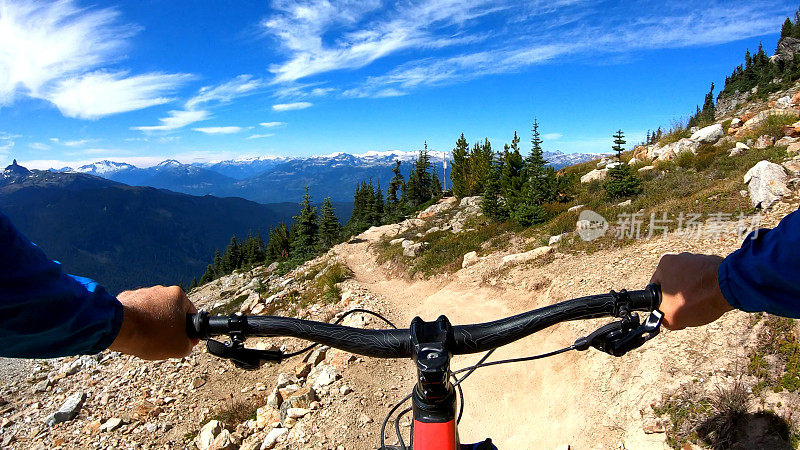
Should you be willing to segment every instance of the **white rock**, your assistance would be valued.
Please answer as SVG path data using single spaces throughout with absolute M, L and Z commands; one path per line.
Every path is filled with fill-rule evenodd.
M 217 420 L 211 420 L 202 427 L 199 434 L 195 439 L 196 446 L 201 450 L 207 450 L 211 445 L 218 434 L 221 433 L 224 428 L 223 424 Z
M 623 207 L 630 206 L 631 202 L 631 201 L 629 198 L 628 200 L 618 203 L 618 205 L 616 206 Z
M 594 169 L 581 177 L 580 180 L 581 183 L 588 183 L 593 181 L 602 180 L 606 178 L 609 169 Z
M 782 197 L 791 193 L 787 186 L 787 177 L 783 167 L 765 160 L 761 160 L 744 175 L 744 182 L 748 185 L 748 189 L 751 203 L 754 208 L 760 207 L 765 210 Z
M 109 419 L 104 423 L 100 426 L 99 430 L 102 432 L 109 432 L 114 430 L 118 428 L 122 423 L 122 419 L 115 417 Z
M 77 416 L 83 403 L 86 398 L 86 394 L 82 392 L 78 392 L 67 398 L 58 411 L 55 412 L 46 418 L 46 424 L 51 427 L 56 424 L 72 420 Z
M 656 169 L 654 168 L 656 167 L 652 165 L 648 165 L 638 169 L 638 172 L 644 172 L 648 171 Z
M 389 244 L 392 245 L 403 243 L 402 242 L 406 239 L 402 238 L 397 238 L 389 241 Z
M 564 233 L 559 235 L 551 236 L 549 239 L 548 246 L 552 246 L 560 242 L 568 233 Z
M 585 207 L 585 205 L 581 204 L 580 205 L 576 205 L 569 208 L 568 209 L 567 211 L 570 212 L 576 211 L 581 209 Z
M 741 149 L 744 150 L 750 150 L 750 147 L 746 144 L 742 142 L 737 142 L 735 148 Z
M 736 128 L 740 127 L 743 123 L 741 119 L 737 117 L 738 118 L 734 118 L 731 122 L 731 127 Z
M 328 365 L 318 366 L 318 374 L 313 383 L 313 388 L 316 390 L 321 387 L 330 385 L 339 378 L 341 377 L 338 371 L 333 367 Z
M 265 450 L 272 449 L 277 443 L 279 439 L 289 433 L 289 429 L 285 428 L 274 428 L 267 434 L 260 448 L 261 450 Z
M 501 267 L 505 267 L 518 264 L 524 263 L 546 255 L 552 253 L 554 247 L 544 246 L 523 253 L 507 255 L 502 258 Z
M 418 253 L 422 250 L 423 246 L 423 243 L 415 243 L 417 244 L 411 243 L 413 244 L 403 248 L 403 255 L 411 258 L 416 257 Z
M 308 409 L 302 408 L 289 408 L 287 411 L 287 416 L 294 419 L 298 419 L 303 417 L 312 412 Z
M 691 135 L 690 139 L 693 141 L 703 143 L 713 143 L 717 141 L 723 137 L 725 133 L 722 124 L 714 124 L 700 129 Z
M 339 390 L 339 393 L 342 395 L 346 395 L 351 392 L 352 392 L 352 389 L 347 385 L 342 385 Z
M 790 108 L 792 105 L 792 101 L 791 97 L 787 95 L 776 100 L 775 105 L 776 108 Z
M 403 239 L 400 243 L 402 248 L 407 248 L 415 244 L 414 243 L 414 242 L 410 240 L 406 239 Z
M 466 268 L 472 266 L 476 264 L 481 260 L 478 256 L 476 251 L 472 251 L 467 253 L 463 256 L 462 267 L 462 268 Z
M 466 197 L 462 198 L 459 204 L 459 207 L 466 207 L 471 206 L 476 207 L 480 207 L 482 202 L 482 196 L 473 196 L 471 197 Z

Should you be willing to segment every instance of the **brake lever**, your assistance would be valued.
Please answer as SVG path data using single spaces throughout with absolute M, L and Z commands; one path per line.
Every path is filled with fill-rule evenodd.
M 589 335 L 575 341 L 575 349 L 582 351 L 588 349 L 590 346 L 609 354 L 619 357 L 624 355 L 629 351 L 639 347 L 649 340 L 659 334 L 661 323 L 663 319 L 663 313 L 658 310 L 653 310 L 643 324 L 639 325 L 639 316 L 631 313 L 621 320 L 605 325 Z
M 208 339 L 206 345 L 209 353 L 218 357 L 231 360 L 237 368 L 248 370 L 256 370 L 260 368 L 264 362 L 273 362 L 280 363 L 284 356 L 283 352 L 271 350 L 262 350 L 245 348 L 241 341 L 234 339 L 226 343 L 221 342 L 213 339 Z

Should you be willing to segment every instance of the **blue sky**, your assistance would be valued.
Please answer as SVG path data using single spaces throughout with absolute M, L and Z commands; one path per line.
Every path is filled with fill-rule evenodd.
M 296 156 L 332 153 L 419 149 L 426 139 L 432 150 L 450 150 L 461 131 L 470 142 L 488 137 L 498 150 L 518 130 L 525 144 L 529 139 L 530 121 L 537 116 L 545 139 L 545 150 L 571 152 L 608 152 L 613 131 L 621 127 L 632 141 L 643 139 L 645 130 L 667 125 L 695 109 L 713 81 L 721 88 L 725 76 L 743 60 L 744 51 L 762 42 L 769 53 L 774 50 L 782 22 L 798 5 L 774 1 L 721 2 L 537 0 L 517 1 L 334 1 L 181 1 L 143 0 L 116 2 L 0 0 L 0 164 L 15 158 L 33 168 L 61 167 L 109 158 L 147 167 L 169 157 L 188 162 L 272 155 Z

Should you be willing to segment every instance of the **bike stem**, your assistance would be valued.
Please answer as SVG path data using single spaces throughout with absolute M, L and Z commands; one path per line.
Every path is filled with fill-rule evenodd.
M 418 380 L 412 394 L 412 405 L 414 422 L 413 441 L 415 450 L 453 450 L 458 448 L 458 438 L 455 420 L 456 410 L 456 395 L 454 386 L 451 380 L 450 361 L 452 354 L 451 350 L 453 343 L 453 327 L 447 318 L 443 315 L 433 322 L 426 322 L 418 317 L 414 318 L 411 325 L 412 358 L 417 366 Z

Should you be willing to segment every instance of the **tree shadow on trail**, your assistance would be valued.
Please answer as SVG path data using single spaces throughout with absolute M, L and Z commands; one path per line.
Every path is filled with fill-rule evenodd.
M 785 419 L 770 411 L 763 411 L 755 413 L 719 413 L 704 421 L 697 429 L 697 433 L 703 443 L 715 450 L 739 450 L 752 449 L 775 450 L 789 450 L 794 448 L 791 444 L 791 426 Z

